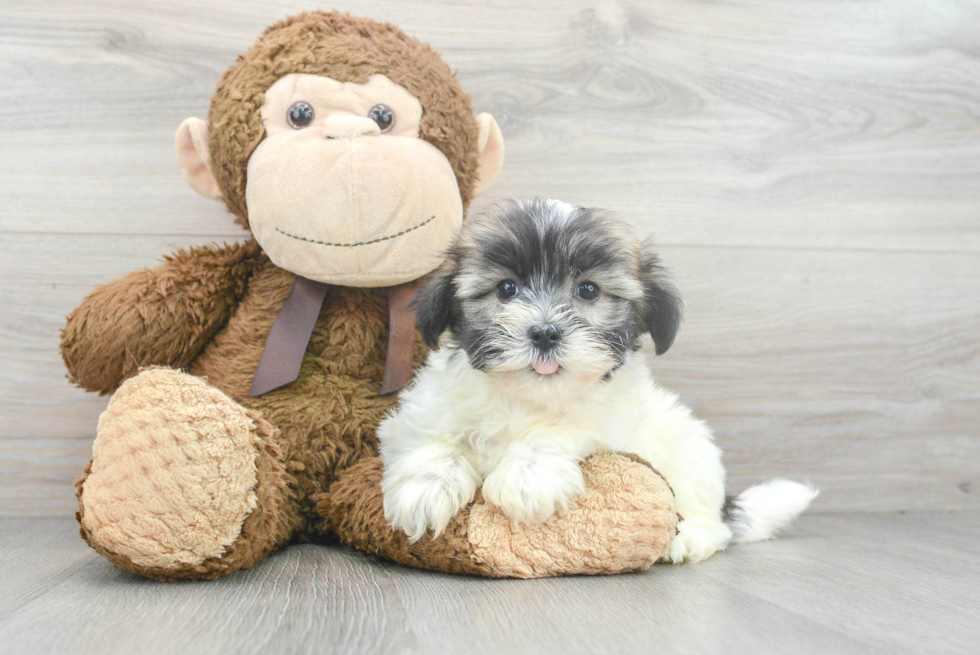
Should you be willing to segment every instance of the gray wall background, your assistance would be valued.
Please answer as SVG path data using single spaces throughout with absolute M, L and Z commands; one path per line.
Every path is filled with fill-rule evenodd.
M 732 490 L 775 475 L 812 480 L 824 490 L 814 512 L 949 511 L 980 507 L 980 3 L 964 1 L 655 0 L 648 2 L 398 0 L 333 3 L 335 7 L 397 24 L 439 50 L 473 96 L 475 108 L 496 115 L 507 142 L 507 163 L 490 197 L 536 194 L 615 210 L 656 240 L 685 297 L 688 318 L 670 354 L 650 361 L 657 375 L 713 425 L 726 452 Z M 267 24 L 316 4 L 302 2 L 93 0 L 88 2 L 1 0 L 0 10 L 0 318 L 0 515 L 68 516 L 75 510 L 72 483 L 89 458 L 96 420 L 106 401 L 69 386 L 56 346 L 63 318 L 93 286 L 154 263 L 174 248 L 243 237 L 221 205 L 192 193 L 174 162 L 173 133 L 185 116 L 203 116 L 218 76 Z

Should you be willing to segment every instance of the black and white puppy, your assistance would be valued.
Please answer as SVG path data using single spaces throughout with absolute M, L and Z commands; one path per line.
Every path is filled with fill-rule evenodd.
M 550 199 L 507 201 L 465 225 L 435 279 L 421 289 L 417 303 L 419 328 L 433 351 L 412 385 L 401 394 L 400 408 L 381 423 L 378 432 L 385 469 L 383 484 L 385 516 L 392 525 L 416 541 L 430 529 L 438 536 L 482 484 L 484 498 L 518 523 L 542 521 L 563 508 L 585 487 L 579 461 L 596 451 L 625 451 L 641 456 L 663 474 L 675 493 L 677 510 L 683 519 L 669 555 L 674 563 L 703 560 L 733 541 L 768 539 L 802 512 L 818 492 L 801 484 L 780 479 L 748 489 L 723 511 L 725 473 L 709 428 L 680 403 L 676 395 L 658 386 L 638 353 L 641 335 L 651 333 L 658 356 L 670 348 L 680 323 L 682 306 L 678 294 L 649 244 L 638 241 L 624 223 L 607 213 Z

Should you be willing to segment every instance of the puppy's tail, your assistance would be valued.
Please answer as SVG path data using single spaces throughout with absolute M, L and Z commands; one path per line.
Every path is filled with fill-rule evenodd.
M 774 479 L 767 482 L 750 487 L 736 497 L 727 496 L 723 510 L 724 519 L 733 533 L 732 543 L 749 543 L 770 539 L 787 527 L 800 515 L 819 494 L 817 488 L 784 479 Z

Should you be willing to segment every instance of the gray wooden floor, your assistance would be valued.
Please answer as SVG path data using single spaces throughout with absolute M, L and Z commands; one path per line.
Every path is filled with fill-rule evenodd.
M 489 653 L 750 653 L 977 653 L 980 642 L 980 515 L 974 513 L 804 516 L 794 533 L 778 541 L 737 547 L 700 565 L 674 567 L 661 564 L 636 575 L 527 581 L 471 579 L 415 571 L 340 548 L 293 546 L 253 569 L 213 583 L 156 583 L 116 570 L 77 539 L 74 522 L 61 519 L 0 519 L 0 651 L 8 654 L 89 653 L 103 655 L 114 653 L 359 653 Z

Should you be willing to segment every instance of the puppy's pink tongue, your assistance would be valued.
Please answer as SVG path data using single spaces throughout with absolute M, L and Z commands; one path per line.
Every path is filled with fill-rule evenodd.
M 533 366 L 535 372 L 541 375 L 550 375 L 556 373 L 560 366 L 554 362 L 548 362 L 536 361 Z

